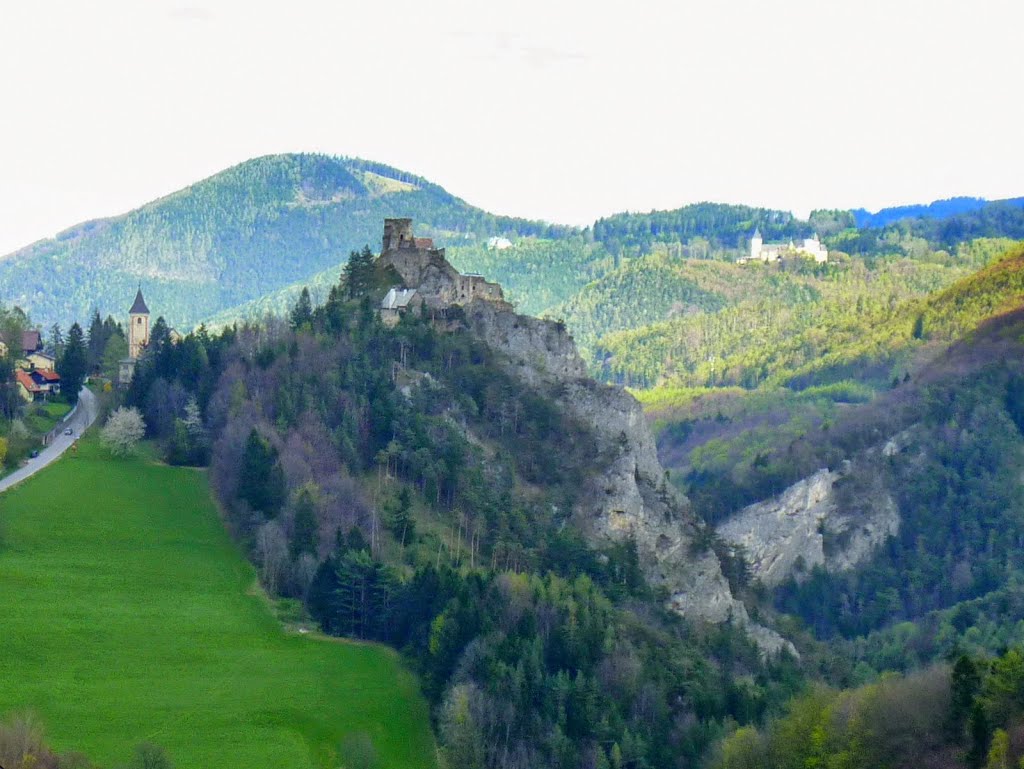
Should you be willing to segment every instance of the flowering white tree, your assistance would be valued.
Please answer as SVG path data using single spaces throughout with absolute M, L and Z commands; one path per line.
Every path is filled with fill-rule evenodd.
M 108 447 L 112 454 L 116 456 L 127 456 L 131 454 L 145 433 L 145 424 L 142 416 L 138 409 L 121 407 L 111 413 L 100 433 L 101 442 Z

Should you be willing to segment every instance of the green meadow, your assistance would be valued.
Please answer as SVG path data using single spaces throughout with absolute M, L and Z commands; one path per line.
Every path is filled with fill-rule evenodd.
M 434 767 L 435 755 L 427 708 L 414 678 L 389 649 L 285 632 L 254 588 L 256 574 L 223 529 L 203 472 L 159 465 L 143 459 L 111 460 L 93 440 L 85 440 L 76 457 L 67 456 L 0 498 L 0 715 L 29 709 L 41 716 L 55 750 L 79 750 L 106 767 L 126 762 L 136 744 L 147 740 L 165 747 L 177 768 L 336 767 L 344 764 L 338 745 L 371 739 L 381 767 Z

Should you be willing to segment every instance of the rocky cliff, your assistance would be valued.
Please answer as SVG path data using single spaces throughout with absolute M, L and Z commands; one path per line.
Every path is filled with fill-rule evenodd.
M 473 333 L 506 356 L 508 369 L 529 386 L 543 391 L 593 436 L 593 463 L 573 513 L 576 523 L 595 546 L 633 539 L 648 582 L 667 591 L 669 607 L 686 617 L 717 623 L 731 620 L 747 627 L 752 637 L 768 652 L 791 646 L 778 635 L 751 622 L 744 605 L 733 597 L 716 555 L 710 549 L 698 547 L 701 525 L 689 512 L 688 501 L 671 486 L 657 456 L 655 443 L 638 401 L 622 389 L 597 383 L 586 376 L 585 366 L 563 324 L 522 316 L 485 301 L 475 301 L 464 307 L 466 321 Z
M 870 469 L 872 459 L 891 450 L 892 440 L 883 449 L 869 452 L 855 463 L 845 462 L 840 470 L 835 472 L 823 469 L 790 487 L 776 497 L 748 506 L 718 526 L 716 531 L 728 543 L 742 547 L 753 576 L 769 587 L 777 586 L 790 577 L 800 579 L 818 566 L 832 572 L 848 570 L 868 559 L 885 540 L 898 532 L 900 520 L 896 502 Z
M 395 270 L 406 289 L 414 289 L 429 308 L 443 311 L 445 324 L 462 324 L 501 356 L 510 374 L 555 402 L 592 439 L 592 459 L 584 470 L 586 478 L 572 514 L 580 529 L 594 546 L 633 540 L 648 583 L 667 592 L 669 607 L 686 617 L 718 623 L 730 620 L 747 627 L 752 637 L 767 651 L 793 647 L 776 634 L 751 622 L 743 604 L 735 599 L 700 523 L 690 514 L 687 500 L 668 484 L 656 452 L 655 442 L 637 400 L 619 388 L 600 384 L 587 377 L 586 367 L 563 323 L 518 315 L 504 299 L 500 287 L 477 276 L 461 276 L 445 259 L 443 250 L 414 237 L 410 219 L 385 219 L 383 249 L 377 267 Z

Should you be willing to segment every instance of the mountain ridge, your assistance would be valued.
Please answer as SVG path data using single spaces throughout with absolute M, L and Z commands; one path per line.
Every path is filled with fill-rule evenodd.
M 556 234 L 572 232 L 572 228 L 487 213 L 420 177 L 375 162 L 313 154 L 264 156 L 239 164 L 120 215 L 82 222 L 0 258 L 1 301 L 21 306 L 46 325 L 85 317 L 96 307 L 105 313 L 119 313 L 125 296 L 142 282 L 157 314 L 163 314 L 172 325 L 189 327 L 220 311 L 254 299 L 343 262 L 349 251 L 377 241 L 380 219 L 410 213 L 423 223 L 428 235 L 442 234 L 454 241 L 496 234 Z

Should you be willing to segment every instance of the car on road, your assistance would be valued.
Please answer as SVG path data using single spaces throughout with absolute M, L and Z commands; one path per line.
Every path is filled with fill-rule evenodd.
M 65 435 L 74 435 L 74 433 L 73 429 L 69 427 L 70 428 L 65 429 L 64 434 Z
M 30 453 L 30 458 L 37 458 L 39 455 L 39 450 L 37 449 L 33 449 Z

